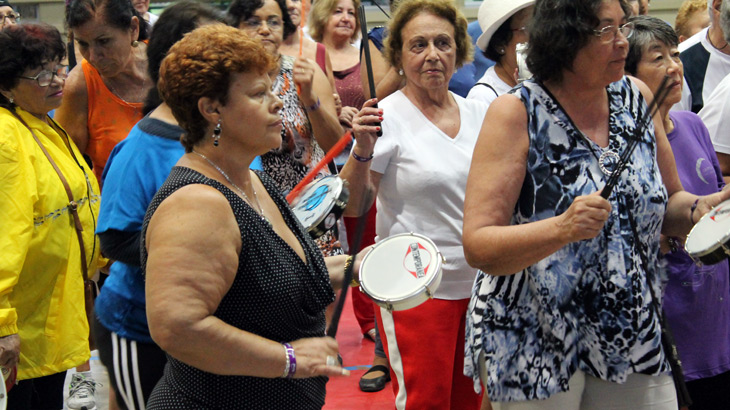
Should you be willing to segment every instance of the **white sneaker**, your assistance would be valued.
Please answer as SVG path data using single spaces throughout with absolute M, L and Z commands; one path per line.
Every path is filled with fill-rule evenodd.
M 96 386 L 98 383 L 93 380 L 92 372 L 75 373 L 72 377 L 69 388 L 70 389 L 69 396 L 67 403 L 69 409 L 82 410 L 92 410 L 96 408 L 95 398 L 94 395 Z

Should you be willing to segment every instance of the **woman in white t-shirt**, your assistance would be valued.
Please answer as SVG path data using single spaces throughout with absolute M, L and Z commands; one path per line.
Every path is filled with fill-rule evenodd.
M 472 88 L 466 98 L 475 99 L 489 104 L 499 96 L 506 93 L 513 87 L 517 85 L 517 80 L 515 76 L 518 66 L 517 59 L 517 44 L 528 42 L 527 28 L 534 10 L 534 0 L 506 0 L 504 1 L 485 1 L 481 4 L 478 15 L 479 24 L 483 31 L 476 43 L 487 58 L 495 61 L 495 65 L 489 68 L 482 77 Z
M 414 232 L 430 237 L 444 256 L 443 278 L 434 298 L 412 309 L 392 312 L 378 308 L 378 323 L 390 364 L 397 409 L 479 409 L 480 399 L 463 373 L 463 354 L 465 315 L 471 288 L 476 272 L 465 262 L 461 240 L 465 184 L 473 149 L 487 108 L 484 103 L 464 99 L 448 91 L 448 83 L 454 71 L 472 56 L 466 20 L 449 0 L 404 0 L 391 20 L 388 29 L 390 34 L 386 41 L 386 58 L 405 78 L 406 86 L 381 101 L 379 108 L 374 107 L 375 99 L 367 101 L 355 117 L 353 128 L 357 142 L 341 174 L 350 183 L 350 200 L 346 213 L 353 216 L 368 209 L 377 196 L 376 241 L 398 234 Z M 375 136 L 382 122 L 382 137 Z

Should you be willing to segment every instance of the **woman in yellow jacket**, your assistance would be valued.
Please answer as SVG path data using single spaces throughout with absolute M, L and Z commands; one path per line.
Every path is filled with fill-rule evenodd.
M 0 33 L 0 108 L 0 366 L 7 367 L 17 366 L 19 383 L 8 394 L 8 408 L 59 409 L 63 407 L 63 387 L 66 371 L 88 360 L 90 355 L 88 341 L 89 329 L 85 312 L 82 273 L 82 253 L 65 186 L 41 147 L 45 149 L 67 181 L 81 222 L 85 260 L 89 272 L 94 272 L 99 259 L 99 247 L 94 234 L 100 199 L 97 181 L 68 135 L 46 114 L 61 105 L 66 69 L 60 64 L 65 54 L 64 43 L 57 29 L 45 24 L 25 24 L 4 28 Z

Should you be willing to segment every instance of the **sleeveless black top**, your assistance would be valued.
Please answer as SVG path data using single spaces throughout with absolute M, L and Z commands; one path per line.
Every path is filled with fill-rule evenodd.
M 162 202 L 179 188 L 192 184 L 204 184 L 219 190 L 229 202 L 241 233 L 242 245 L 236 277 L 229 291 L 220 302 L 215 316 L 230 325 L 278 342 L 288 342 L 302 338 L 323 336 L 325 328 L 325 308 L 335 299 L 322 255 L 291 211 L 276 185 L 265 173 L 256 172 L 277 205 L 285 221 L 304 248 L 308 264 L 304 263 L 289 245 L 244 201 L 224 185 L 189 168 L 174 167 L 166 181 L 154 197 L 146 213 L 142 231 L 142 270 L 146 269 L 147 256 L 145 240 L 149 220 Z M 272 379 L 243 376 L 223 376 L 205 372 L 185 364 L 168 355 L 164 376 L 157 385 L 148 403 L 147 409 L 202 409 L 206 408 L 247 409 L 319 409 L 324 405 L 326 377 L 303 379 Z

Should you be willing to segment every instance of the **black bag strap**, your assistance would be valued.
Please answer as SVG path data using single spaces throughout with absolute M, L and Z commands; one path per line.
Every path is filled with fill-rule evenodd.
M 649 288 L 652 299 L 652 307 L 659 320 L 661 328 L 661 341 L 662 347 L 669 362 L 677 396 L 678 403 L 680 408 L 688 407 L 692 405 L 692 401 L 689 394 L 684 377 L 682 365 L 672 333 L 669 328 L 667 323 L 665 311 L 659 307 L 659 301 L 649 280 L 648 276 L 649 272 L 646 257 L 641 247 L 642 243 L 639 239 L 637 230 L 632 218 L 629 217 L 630 225 L 633 233 L 636 249 L 639 254 L 642 265 L 647 275 L 647 284 Z
M 498 92 L 494 89 L 494 87 L 486 83 L 478 82 L 474 85 L 482 85 L 488 88 L 493 92 L 494 92 L 497 97 L 499 97 L 499 96 Z

